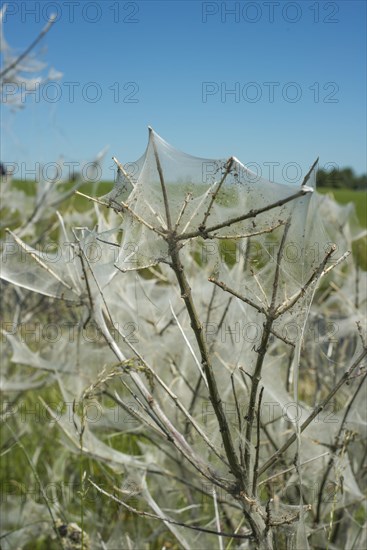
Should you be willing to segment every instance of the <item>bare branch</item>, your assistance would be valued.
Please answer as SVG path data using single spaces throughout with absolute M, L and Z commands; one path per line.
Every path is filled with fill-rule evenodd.
M 69 290 L 73 291 L 73 288 L 66 282 L 54 271 L 36 254 L 32 251 L 30 247 L 15 235 L 10 229 L 6 228 L 6 232 L 12 235 L 12 236 L 19 246 L 31 257 L 44 269 L 53 277 Z
M 251 306 L 259 312 L 265 315 L 267 314 L 266 309 L 261 306 L 260 306 L 251 300 L 240 294 L 229 287 L 224 283 L 220 281 L 218 281 L 212 277 L 209 277 L 208 280 L 210 282 L 221 288 L 225 291 Z
M 186 209 L 189 203 L 192 199 L 192 193 L 188 192 L 185 197 L 184 202 L 179 213 L 177 220 L 174 227 L 174 231 L 177 231 L 177 229 L 180 223 Z
M 234 240 L 251 238 L 251 237 L 269 233 L 273 232 L 276 229 L 285 223 L 281 221 L 273 225 L 268 228 L 262 229 L 258 231 L 254 231 L 250 233 L 245 234 L 231 235 L 219 235 L 215 233 L 211 235 L 207 236 L 212 239 L 225 240 Z
M 319 160 L 319 157 L 317 157 L 317 158 L 314 162 L 307 174 L 306 174 L 302 183 L 302 186 L 306 186 L 307 183 L 312 173 L 312 172 L 316 166 Z
M 230 172 L 232 168 L 234 161 L 234 157 L 231 157 L 226 163 L 226 168 L 224 173 L 216 189 L 212 194 L 212 196 L 207 209 L 204 215 L 203 222 L 199 225 L 199 229 L 205 231 L 206 227 L 206 223 L 208 218 L 210 214 L 211 209 L 226 178 Z
M 330 257 L 334 253 L 336 249 L 336 245 L 333 245 L 325 256 L 324 260 L 321 263 L 314 271 L 309 278 L 302 288 L 291 297 L 276 308 L 274 314 L 276 319 L 278 317 L 290 309 L 306 292 L 312 283 L 320 277 L 321 277 L 324 272 L 324 268 Z
M 98 491 L 114 501 L 120 504 L 124 507 L 131 512 L 143 517 L 147 517 L 180 526 L 197 531 L 212 534 L 219 536 L 240 539 L 247 539 L 252 538 L 251 533 L 240 535 L 232 533 L 226 533 L 204 528 L 170 519 L 171 518 L 157 516 L 157 515 L 152 513 L 139 510 L 129 505 L 123 501 L 119 499 L 113 494 L 109 493 L 93 482 L 93 480 L 89 478 L 89 481 Z M 115 489 L 117 490 L 117 486 Z
M 233 474 L 239 482 L 243 483 L 243 473 L 235 451 L 230 431 L 227 418 L 225 414 L 210 360 L 209 351 L 203 333 L 203 328 L 199 320 L 198 315 L 193 300 L 190 286 L 187 280 L 180 257 L 177 242 L 177 237 L 168 241 L 172 261 L 171 266 L 176 276 L 181 291 L 181 295 L 184 301 L 191 321 L 191 325 L 197 341 L 201 355 L 202 366 L 207 380 L 211 402 L 219 424 L 221 435 L 227 458 Z
M 252 490 L 252 494 L 256 495 L 257 491 L 258 482 L 258 466 L 259 462 L 260 440 L 260 435 L 261 421 L 260 417 L 261 411 L 261 405 L 264 388 L 262 385 L 259 395 L 257 410 L 257 437 L 255 449 L 255 458 L 253 471 Z
M 210 227 L 206 228 L 204 232 L 199 229 L 194 231 L 181 234 L 176 238 L 179 240 L 185 240 L 200 236 L 204 238 L 208 238 L 207 235 L 212 232 L 226 227 L 229 227 L 234 224 L 248 219 L 254 218 L 260 214 L 281 206 L 289 202 L 307 194 L 313 191 L 308 188 L 304 188 L 299 191 L 283 199 L 281 199 L 264 207 L 257 209 L 252 209 L 247 213 L 243 215 L 230 219 L 225 222 L 220 223 Z
M 48 32 L 56 20 L 56 16 L 52 15 L 48 21 L 45 26 L 36 38 L 22 54 L 12 63 L 7 67 L 0 73 L 0 79 L 3 79 L 7 73 L 16 68 L 16 67 L 32 50 Z
M 159 157 L 157 150 L 153 132 L 151 128 L 149 130 L 153 146 L 154 154 L 156 162 L 158 172 L 161 186 L 164 202 L 166 217 L 168 231 L 172 231 L 172 224 L 168 198 L 167 191 L 165 183 L 162 169 Z
M 115 211 L 120 213 L 126 211 L 134 217 L 137 221 L 162 237 L 166 237 L 163 228 L 157 228 L 153 226 L 147 222 L 142 218 L 126 203 L 122 201 L 121 203 L 115 202 L 114 206 L 112 206 Z M 109 208 L 110 208 L 113 201 L 109 202 L 104 202 L 99 199 L 85 194 L 77 190 L 75 193 L 76 194 L 88 199 L 88 200 Z

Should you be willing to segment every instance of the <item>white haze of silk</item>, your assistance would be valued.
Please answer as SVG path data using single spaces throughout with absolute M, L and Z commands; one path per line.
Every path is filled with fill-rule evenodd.
M 62 298 L 82 307 L 75 309 L 80 322 L 87 320 L 84 307 L 92 301 L 95 309 L 110 316 L 119 333 L 118 344 L 126 357 L 133 356 L 130 345 L 139 352 L 178 397 L 187 409 L 192 399 L 186 381 L 196 384 L 198 374 L 197 367 L 171 311 L 171 306 L 191 346 L 198 356 L 197 346 L 172 270 L 163 262 L 167 257 L 167 246 L 160 236 L 140 224 L 131 214 L 116 215 L 112 209 L 105 211 L 99 206 L 93 206 L 98 220 L 97 228 L 76 229 L 77 243 L 68 224 L 68 214 L 63 218 L 59 215 L 59 245 L 53 254 L 19 243 L 13 235 L 8 235 L 4 246 L 2 278 L 15 285 L 56 298 Z M 245 413 L 249 393 L 240 369 L 252 374 L 265 315 L 240 300 L 232 299 L 222 327 L 217 331 L 230 296 L 216 288 L 209 319 L 207 310 L 215 287 L 207 280 L 211 274 L 262 307 L 267 307 L 272 296 L 276 256 L 284 225 L 270 233 L 237 240 L 236 249 L 223 250 L 215 240 L 209 239 L 203 243 L 187 242 L 182 251 L 182 259 L 204 329 L 213 358 L 213 366 L 232 431 L 240 438 L 235 412 L 230 375 L 234 371 L 241 412 Z M 312 192 L 258 217 L 218 230 L 219 235 L 247 234 L 290 219 L 290 226 L 280 270 L 276 304 L 280 304 L 300 289 L 322 261 L 330 241 L 338 244 L 336 259 L 351 246 L 351 242 L 362 234 L 349 225 L 350 207 L 341 207 Z M 208 190 L 212 190 L 223 175 L 225 162 L 191 157 L 175 150 L 151 131 L 147 152 L 131 167 L 133 190 L 127 200 L 130 209 L 156 228 L 165 225 L 165 213 L 154 154 L 155 143 L 166 181 L 172 219 L 175 224 L 187 190 L 194 196 L 179 224 L 179 230 L 193 231 L 199 226 L 210 200 Z M 56 377 L 65 400 L 78 399 L 105 365 L 112 365 L 117 361 L 103 339 L 96 344 L 82 338 L 67 343 L 63 338 L 55 345 L 33 352 L 17 336 L 9 334 L 8 339 L 13 351 L 13 361 Z M 253 183 L 253 176 L 239 161 L 235 161 L 235 174 L 228 175 L 208 223 L 208 227 L 293 194 L 296 188 L 260 180 Z M 294 412 L 294 394 L 285 390 L 290 346 L 272 336 L 262 373 L 264 413 L 276 410 L 280 420 L 269 425 L 269 431 L 277 446 L 283 444 L 294 427 L 290 417 Z M 327 321 L 330 311 L 337 307 L 339 336 L 352 342 L 356 331 L 351 321 L 362 321 L 361 311 L 354 306 L 355 270 L 349 259 L 328 276 L 340 286 L 340 291 L 332 294 L 310 315 L 310 324 L 319 327 L 320 316 Z M 333 441 L 341 422 L 328 423 L 321 414 L 302 436 L 301 462 L 320 456 Z M 298 337 L 313 287 L 275 323 L 276 332 L 286 338 Z M 101 418 L 88 426 L 87 451 L 97 459 L 106 460 L 107 447 L 98 437 L 103 426 L 128 432 L 132 426 L 119 422 L 114 424 L 110 414 L 106 411 Z M 202 383 L 200 396 L 192 415 L 215 446 L 220 447 L 220 434 L 205 386 Z M 185 419 L 164 390 L 156 383 L 153 395 L 177 429 L 184 431 Z M 330 369 L 330 359 L 336 361 L 340 343 L 335 342 L 331 357 L 325 350 L 330 345 L 326 338 L 319 340 L 308 338 L 310 329 L 306 334 L 307 348 L 320 358 L 320 369 Z M 361 495 L 348 460 L 339 466 L 343 471 L 345 491 L 337 506 L 342 506 Z M 211 467 L 226 477 L 228 470 L 195 432 L 192 446 Z M 309 496 L 319 480 L 311 463 L 303 472 L 304 492 Z M 361 398 L 356 402 L 351 419 L 357 430 L 367 423 Z M 78 442 L 64 418 L 59 418 L 60 427 L 67 432 L 74 451 L 78 452 Z M 130 457 L 120 453 L 111 459 L 117 464 L 129 468 L 132 464 Z M 366 300 L 366 279 L 360 274 L 360 303 Z M 312 410 L 300 401 L 298 406 L 303 421 Z M 152 263 L 157 269 L 143 275 L 137 270 Z M 107 201 L 121 197 L 116 190 L 102 199 Z M 268 459 L 267 448 L 260 447 L 260 460 Z M 352 351 L 356 357 L 360 347 L 356 340 Z M 338 367 L 341 376 L 347 366 L 344 361 Z M 340 229 L 335 233 L 334 219 L 339 219 Z M 334 418 L 340 420 L 345 412 L 342 408 Z M 162 454 L 158 463 L 163 469 L 165 458 Z M 200 542 L 212 539 L 200 534 Z M 125 186 L 120 175 L 117 187 Z M 315 171 L 307 185 L 314 184 Z M 143 417 L 149 433 L 148 417 Z M 131 404 L 131 397 L 120 399 Z M 152 457 L 145 455 L 145 466 Z M 326 465 L 328 457 L 319 460 Z

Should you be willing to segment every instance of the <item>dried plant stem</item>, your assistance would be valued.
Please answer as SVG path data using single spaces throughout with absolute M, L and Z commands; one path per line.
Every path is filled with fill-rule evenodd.
M 274 320 L 274 315 L 275 305 L 278 289 L 280 267 L 284 248 L 286 241 L 289 228 L 289 220 L 284 230 L 278 251 L 273 286 L 273 290 L 270 305 L 266 313 L 266 319 L 259 348 L 256 350 L 258 355 L 252 379 L 249 402 L 246 417 L 247 422 L 246 431 L 246 440 L 245 463 L 247 472 L 250 472 L 251 449 L 252 433 L 257 395 L 258 388 L 261 378 L 262 369 L 265 358 Z
M 265 315 L 266 315 L 266 309 L 263 307 L 257 304 L 248 298 L 242 295 L 229 287 L 224 283 L 213 278 L 214 277 L 210 277 L 209 276 L 208 281 L 214 284 L 230 294 L 251 306 L 259 312 Z
M 250 471 L 251 453 L 250 445 L 252 438 L 252 432 L 255 415 L 255 408 L 256 404 L 258 387 L 260 383 L 262 367 L 266 354 L 273 321 L 272 317 L 268 317 L 264 324 L 264 326 L 260 344 L 257 350 L 257 358 L 254 371 L 251 377 L 251 385 L 248 409 L 245 418 L 247 422 L 246 429 L 246 433 L 245 466 L 248 473 Z
M 257 411 L 257 427 L 256 425 L 257 433 L 257 437 L 255 451 L 255 458 L 253 471 L 252 492 L 255 496 L 257 492 L 258 482 L 258 466 L 259 462 L 260 440 L 260 433 L 261 423 L 260 419 L 262 399 L 264 387 L 262 387 L 259 394 L 258 404 Z
M 217 418 L 226 455 L 232 473 L 240 490 L 245 489 L 242 469 L 237 456 L 235 450 L 227 419 L 217 385 L 217 382 L 213 371 L 208 348 L 203 333 L 203 328 L 200 322 L 193 299 L 190 286 L 188 282 L 180 256 L 180 249 L 182 245 L 178 241 L 178 237 L 175 231 L 172 230 L 172 225 L 167 193 L 163 172 L 154 139 L 153 140 L 153 148 L 161 185 L 164 202 L 168 230 L 165 240 L 167 241 L 170 258 L 170 265 L 176 276 L 185 305 L 191 322 L 191 326 L 195 336 L 199 349 L 201 357 L 202 369 L 205 374 L 210 398 L 213 408 Z
M 216 189 L 212 194 L 208 207 L 204 215 L 203 222 L 199 225 L 199 229 L 201 229 L 205 230 L 206 226 L 206 223 L 209 216 L 214 203 L 223 184 L 226 178 L 230 172 L 234 162 L 234 158 L 232 156 L 227 162 L 225 171 Z
M 152 379 L 156 380 L 163 389 L 173 401 L 186 418 L 187 423 L 193 426 L 195 430 L 217 457 L 228 466 L 227 462 L 221 453 L 216 448 L 196 421 L 192 416 L 191 412 L 187 410 L 178 398 L 167 385 L 158 374 L 155 369 L 150 366 L 128 340 L 119 332 L 126 343 L 141 362 L 144 368 Z M 137 397 L 133 395 L 135 399 Z
M 120 213 L 125 211 L 129 213 L 135 220 L 145 226 L 150 230 L 163 237 L 165 233 L 161 228 L 157 228 L 148 223 L 135 212 L 130 207 L 127 203 L 121 201 L 121 203 L 115 203 L 113 207 L 115 211 Z M 78 191 L 74 193 L 83 197 L 89 199 L 88 200 L 107 207 L 111 207 L 111 204 L 100 200 Z
M 178 408 L 183 412 L 186 417 L 187 421 L 191 423 L 197 432 L 218 457 L 222 462 L 226 463 L 225 459 L 212 443 L 201 428 L 182 404 L 175 394 L 169 388 L 159 376 L 154 369 L 150 367 L 130 342 L 119 332 L 125 341 L 129 346 L 151 377 L 157 380 L 162 387 L 173 400 Z M 87 263 L 91 274 L 96 283 L 103 301 L 109 320 L 113 325 L 109 309 L 102 292 L 95 277 L 89 261 L 86 255 L 80 249 L 79 256 L 82 263 L 83 271 L 89 296 L 90 294 L 90 289 L 87 275 L 84 264 L 84 259 Z M 165 423 L 160 421 L 158 415 L 153 415 L 151 411 L 141 403 L 137 395 L 135 395 L 126 383 L 125 385 L 145 411 L 154 421 L 166 436 L 171 440 L 170 432 Z M 122 363 L 126 362 L 125 359 L 121 359 L 119 355 L 123 356 L 117 345 L 114 341 L 108 330 L 101 312 L 95 312 L 95 316 L 98 324 L 98 319 L 103 320 L 103 325 L 107 331 L 104 335 L 105 337 L 111 348 Z M 148 399 L 146 395 L 142 390 L 142 386 L 146 392 L 147 391 L 143 383 L 137 384 L 135 376 L 131 376 L 144 397 L 147 401 L 150 408 L 153 400 L 151 395 Z M 93 301 L 90 295 L 90 301 L 91 309 L 95 309 Z M 175 430 L 176 434 L 179 434 L 181 439 L 186 442 L 185 438 Z M 107 332 L 111 338 L 107 340 Z M 99 327 L 102 329 L 100 322 Z
M 4 68 L 0 75 L 1 81 L 5 77 L 7 73 L 16 68 L 16 67 L 35 47 L 40 41 L 48 32 L 52 26 L 55 22 L 55 17 L 51 17 L 42 30 L 32 43 L 27 47 L 21 55 L 17 58 L 8 66 Z
M 192 199 L 193 194 L 189 192 L 189 193 L 186 194 L 185 199 L 177 218 L 174 228 L 174 229 L 176 232 L 178 228 L 185 211 L 189 203 Z
M 307 183 L 312 173 L 319 161 L 319 157 L 317 157 L 313 164 L 305 176 L 302 183 L 302 186 L 305 186 Z
M 249 239 L 252 237 L 264 234 L 271 233 L 276 229 L 283 225 L 283 222 L 279 222 L 269 227 L 255 231 L 250 232 L 252 233 L 230 235 L 219 235 L 215 233 L 210 235 L 209 234 L 209 238 L 220 240 L 230 240 Z
M 173 520 L 165 517 L 161 517 L 157 515 L 152 513 L 139 510 L 129 505 L 125 502 L 117 498 L 115 495 L 104 490 L 91 479 L 88 481 L 101 493 L 118 503 L 131 512 L 143 517 L 147 517 L 183 527 L 197 531 L 212 534 L 219 536 L 231 538 L 242 539 L 248 539 L 253 537 L 250 533 L 242 535 L 231 533 L 226 533 L 197 526 Z
M 13 233 L 10 229 L 6 228 L 6 232 L 12 235 L 17 244 L 28 254 L 44 269 L 53 277 L 69 290 L 74 290 L 69 284 L 62 280 L 56 272 L 49 268 L 47 264 L 43 262 L 41 258 L 31 250 L 31 248 L 27 245 Z
M 243 473 L 235 451 L 227 419 L 225 414 L 210 360 L 208 347 L 203 334 L 203 328 L 199 320 L 192 296 L 191 289 L 185 274 L 183 266 L 181 262 L 177 241 L 174 239 L 169 243 L 170 247 L 171 265 L 178 281 L 182 297 L 185 303 L 190 319 L 192 328 L 200 351 L 201 357 L 202 368 L 205 374 L 208 385 L 209 393 L 212 405 L 217 418 L 226 455 L 231 468 L 232 473 L 241 486 L 243 486 Z
M 171 422 L 164 413 L 157 402 L 145 386 L 138 373 L 130 371 L 129 375 L 137 386 L 154 414 L 159 422 L 159 428 L 163 425 L 167 434 L 167 438 L 190 463 L 205 477 L 214 483 L 224 486 L 228 491 L 229 487 L 228 484 L 219 481 L 219 477 L 210 471 L 210 470 L 196 454 L 190 446 L 182 434 L 173 426 Z M 106 341 L 120 362 L 126 361 L 126 359 L 110 333 L 104 320 L 102 313 L 98 313 L 96 319 L 98 325 Z
M 202 378 L 199 378 L 193 393 L 192 399 L 190 405 L 189 410 L 191 414 L 193 413 L 196 401 L 199 395 L 200 385 L 201 387 Z M 219 330 L 220 331 L 228 311 L 232 298 L 229 298 L 228 302 L 221 318 L 218 325 L 217 329 L 216 334 L 219 334 Z M 208 325 L 210 317 L 210 313 L 214 297 L 214 291 L 216 287 L 214 287 L 211 302 L 210 300 L 209 308 L 207 314 L 206 324 Z M 211 353 L 213 348 L 213 342 L 209 347 L 209 353 Z
M 316 280 L 325 273 L 326 273 L 325 266 L 331 256 L 336 250 L 336 246 L 332 245 L 330 249 L 319 266 L 316 268 L 302 288 L 290 298 L 280 305 L 275 311 L 275 317 L 278 317 L 293 307 L 298 300 L 304 295 L 313 282 L 318 281 Z M 335 266 L 330 266 L 332 270 Z M 330 269 L 328 267 L 328 272 Z
M 231 377 L 232 392 L 233 394 L 235 403 L 237 418 L 239 434 L 240 434 L 239 445 L 239 453 L 240 457 L 241 465 L 245 472 L 244 455 L 242 441 L 242 419 L 240 410 L 240 406 L 238 400 L 237 395 L 234 378 L 234 372 L 232 372 Z M 246 485 L 247 483 L 247 478 L 246 480 Z M 246 471 L 245 474 L 246 476 Z
M 228 227 L 234 224 L 249 219 L 254 218 L 260 214 L 281 206 L 311 192 L 311 189 L 305 188 L 283 199 L 281 199 L 264 207 L 257 209 L 253 209 L 243 215 L 230 219 L 225 222 L 220 223 L 216 225 L 209 227 L 204 230 L 200 229 L 194 231 L 181 234 L 176 238 L 179 240 L 184 240 L 189 239 L 200 236 L 204 238 L 211 238 L 208 234 L 223 228 Z
M 165 209 L 167 226 L 168 230 L 171 231 L 172 229 L 172 224 L 170 211 L 169 206 L 168 196 L 161 165 L 155 142 L 154 135 L 151 128 L 149 128 L 149 133 L 151 134 L 152 144 L 158 172 L 161 186 Z
M 202 367 L 207 379 L 211 404 L 216 415 L 226 455 L 230 466 L 231 472 L 235 478 L 237 497 L 242 504 L 245 516 L 251 527 L 259 549 L 269 550 L 273 549 L 271 531 L 266 529 L 266 523 L 259 503 L 255 500 L 248 497 L 247 493 L 248 489 L 245 472 L 242 468 L 235 450 L 227 419 L 218 389 L 216 379 L 212 367 L 208 348 L 203 333 L 203 328 L 199 320 L 192 296 L 191 289 L 185 274 L 180 258 L 176 236 L 172 234 L 168 239 L 169 248 L 171 259 L 171 265 L 178 281 L 182 297 L 185 303 L 200 352 L 202 361 Z

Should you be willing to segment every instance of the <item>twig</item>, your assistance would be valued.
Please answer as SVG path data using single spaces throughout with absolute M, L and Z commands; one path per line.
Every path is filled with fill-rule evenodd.
M 172 314 L 180 331 L 189 350 L 193 358 L 196 365 L 197 365 L 199 372 L 205 383 L 208 390 L 208 385 L 200 364 L 199 360 L 198 360 L 192 347 L 175 313 L 173 309 L 172 303 L 170 301 L 170 306 Z
M 155 415 L 153 418 L 158 425 L 167 435 L 167 439 L 174 444 L 177 448 L 196 469 L 209 480 L 228 490 L 228 481 L 220 478 L 217 474 L 213 474 L 210 470 L 194 452 L 187 442 L 184 436 L 179 432 L 175 428 L 163 412 L 143 383 L 137 373 L 130 371 L 130 376 L 146 400 L 150 408 L 154 411 Z M 195 429 L 213 451 L 221 460 L 225 462 L 223 456 L 219 453 L 200 427 L 187 411 L 178 398 L 163 381 L 152 367 L 151 368 L 130 342 L 119 332 L 125 342 L 135 354 L 150 373 L 153 378 L 157 380 L 175 403 L 178 408 L 184 413 L 186 417 L 193 425 Z M 106 324 L 102 313 L 99 313 L 96 320 L 107 342 L 121 363 L 126 360 L 109 331 Z
M 133 210 L 131 208 L 128 204 L 122 201 L 121 203 L 117 203 L 113 208 L 118 212 L 122 212 L 125 210 L 130 214 L 140 223 L 145 226 L 162 237 L 166 236 L 162 228 L 157 228 L 153 226 L 147 222 L 142 218 Z M 79 195 L 89 200 L 106 207 L 111 207 L 111 203 L 105 202 L 97 198 L 93 197 L 76 190 L 75 194 Z
M 198 396 L 202 380 L 200 377 L 197 382 L 189 408 L 189 411 L 192 415 L 194 410 L 196 401 Z M 219 323 L 216 332 L 217 336 L 220 331 L 225 318 L 229 308 L 232 298 L 230 298 L 227 304 Z M 216 289 L 216 287 L 213 287 L 213 291 L 207 314 L 206 322 L 206 326 L 208 326 L 210 316 L 210 312 L 212 307 L 212 303 L 214 299 L 214 292 Z M 214 342 L 209 347 L 209 352 L 211 352 L 213 348 Z
M 237 416 L 238 428 L 240 434 L 239 443 L 239 450 L 241 465 L 244 470 L 246 477 L 247 473 L 246 471 L 245 473 L 244 452 L 243 454 L 242 439 L 242 420 L 239 403 L 238 401 L 234 380 L 234 372 L 232 372 L 231 375 L 231 382 L 233 395 L 234 397 Z
M 204 216 L 203 220 L 199 226 L 199 230 L 205 231 L 206 227 L 206 223 L 208 218 L 210 214 L 211 209 L 224 182 L 226 178 L 230 172 L 234 162 L 234 157 L 231 157 L 226 163 L 226 168 L 224 173 L 216 189 L 212 194 L 208 207 L 204 215 Z
M 29 246 L 16 236 L 11 230 L 7 228 L 6 232 L 12 235 L 12 236 L 19 246 L 30 256 L 44 269 L 64 286 L 69 290 L 73 291 L 73 288 L 61 278 L 58 274 L 48 267 L 46 263 L 41 260 L 38 255 L 31 250 Z
M 114 161 L 118 168 L 118 170 L 120 170 L 123 175 L 128 181 L 134 190 L 135 186 L 135 183 L 130 176 L 126 171 L 123 166 L 118 160 L 117 158 L 113 156 L 112 159 Z
M 257 310 L 257 311 L 266 315 L 266 311 L 263 307 L 256 304 L 256 303 L 242 295 L 237 292 L 229 287 L 224 283 L 220 281 L 218 281 L 214 278 L 209 276 L 208 281 L 210 282 L 221 288 L 225 291 L 251 306 Z
M 218 451 L 197 422 L 195 421 L 190 412 L 184 406 L 178 398 L 167 385 L 158 374 L 144 359 L 131 343 L 127 340 L 123 334 L 119 331 L 120 337 L 121 335 L 125 342 L 130 348 L 141 362 L 144 367 L 149 373 L 152 379 L 156 380 L 159 384 L 173 401 L 186 418 L 187 422 L 191 423 L 195 430 L 203 439 L 208 446 L 223 463 L 228 467 L 228 465 L 221 453 Z
M 257 413 L 257 436 L 255 450 L 255 458 L 253 472 L 252 490 L 252 494 L 256 495 L 258 483 L 257 484 L 258 476 L 259 453 L 260 449 L 260 432 L 261 422 L 260 418 L 261 412 L 261 405 L 264 388 L 262 385 L 259 395 Z
M 262 229 L 258 231 L 254 231 L 250 233 L 245 234 L 231 235 L 219 235 L 215 233 L 211 235 L 209 235 L 209 238 L 221 240 L 229 240 L 248 239 L 254 236 L 256 236 L 273 232 L 274 230 L 283 225 L 285 223 L 281 221 L 273 225 L 268 228 Z
M 189 481 L 190 477 L 190 472 L 188 469 L 186 477 L 181 477 L 174 474 L 166 470 L 153 470 L 148 467 L 147 472 L 155 475 L 166 476 L 171 478 L 185 485 L 191 489 L 209 497 L 213 496 L 209 489 L 205 490 L 203 486 L 199 486 L 195 485 Z M 242 510 L 242 506 L 235 501 L 231 502 L 226 497 L 222 498 L 217 494 L 217 500 L 220 504 L 224 504 L 229 507 L 233 508 L 236 510 Z
M 332 245 L 330 249 L 319 266 L 316 268 L 302 288 L 291 297 L 276 308 L 274 314 L 276 319 L 278 317 L 290 309 L 306 292 L 312 283 L 328 271 L 334 268 L 334 265 L 326 270 L 324 268 L 330 257 L 336 250 L 336 246 Z
M 184 202 L 178 215 L 178 217 L 174 227 L 174 231 L 177 231 L 179 225 L 186 209 L 189 203 L 192 199 L 192 193 L 188 192 L 185 197 Z
M 56 16 L 52 15 L 48 21 L 45 26 L 36 38 L 16 60 L 3 70 L 0 74 L 0 79 L 3 79 L 7 73 L 15 68 L 31 51 L 40 41 L 47 33 L 56 20 Z
M 276 268 L 274 276 L 273 289 L 270 306 L 266 312 L 266 319 L 259 348 L 256 350 L 258 355 L 253 374 L 248 407 L 246 417 L 247 422 L 246 433 L 246 440 L 247 444 L 245 456 L 246 471 L 250 471 L 251 447 L 252 433 L 257 395 L 258 386 L 260 382 L 261 378 L 262 369 L 274 320 L 275 303 L 278 289 L 279 275 L 283 252 L 287 237 L 290 224 L 288 220 L 284 229 L 280 245 L 278 250 Z
M 258 487 L 267 483 L 278 477 L 282 476 L 292 471 L 296 467 L 294 464 L 288 468 L 269 477 L 264 480 L 263 480 L 258 483 Z M 301 463 L 300 466 L 303 466 L 309 464 L 309 463 L 329 455 L 329 452 L 326 452 L 316 457 L 313 457 Z
M 172 224 L 170 211 L 169 206 L 167 191 L 164 179 L 161 165 L 155 142 L 153 129 L 149 128 L 149 132 L 153 147 L 154 154 L 160 181 L 164 202 L 166 218 L 167 227 L 170 232 L 172 229 Z
M 284 229 L 281 241 L 279 247 L 278 251 L 274 277 L 273 284 L 273 289 L 270 306 L 269 307 L 269 314 L 272 315 L 274 309 L 278 291 L 280 270 L 283 253 L 288 233 L 290 226 L 290 219 L 288 219 Z
M 190 286 L 187 280 L 181 261 L 177 244 L 177 240 L 172 237 L 169 242 L 169 246 L 172 263 L 171 264 L 172 268 L 175 273 L 181 291 L 181 295 L 184 301 L 191 321 L 191 325 L 197 341 L 201 355 L 202 366 L 207 380 L 211 402 L 219 424 L 221 435 L 227 458 L 234 476 L 242 485 L 243 481 L 243 473 L 235 451 L 229 427 L 220 396 L 209 356 L 209 351 L 203 333 L 203 328 L 199 320 L 198 315 L 193 300 Z
M 215 183 L 207 189 L 201 197 L 197 204 L 192 213 L 181 232 L 181 234 L 184 234 L 187 229 L 188 228 L 203 204 L 204 204 L 207 198 L 211 191 L 211 189 L 215 184 Z
M 221 532 L 220 520 L 218 506 L 216 490 L 214 485 L 213 484 L 212 491 L 212 495 L 214 503 L 215 517 L 216 525 L 218 533 L 219 532 Z M 219 540 L 219 550 L 223 550 L 223 541 L 221 536 L 218 536 Z
M 212 232 L 232 225 L 239 222 L 256 217 L 260 214 L 281 206 L 306 194 L 307 194 L 313 191 L 309 188 L 305 188 L 283 199 L 281 199 L 264 207 L 257 209 L 252 209 L 247 213 L 243 215 L 233 218 L 231 218 L 225 222 L 220 223 L 216 225 L 206 228 L 205 232 L 199 229 L 186 233 L 181 234 L 176 238 L 179 240 L 184 240 L 189 239 L 200 236 L 204 238 L 208 238 L 207 235 Z
M 247 539 L 252 538 L 252 534 L 248 533 L 249 534 L 240 535 L 232 533 L 225 533 L 192 525 L 174 520 L 165 517 L 161 517 L 157 515 L 152 513 L 139 510 L 129 505 L 123 501 L 119 499 L 114 495 L 106 491 L 100 487 L 89 478 L 89 482 L 101 493 L 111 499 L 120 504 L 131 512 L 143 517 L 148 517 L 152 519 L 156 519 L 162 521 L 187 528 L 197 531 L 213 534 L 219 536 L 240 539 Z
M 316 158 L 318 159 L 316 159 L 306 175 L 305 175 L 304 179 L 302 183 L 302 187 L 306 185 L 310 177 L 312 172 L 316 166 L 319 160 L 319 157 Z

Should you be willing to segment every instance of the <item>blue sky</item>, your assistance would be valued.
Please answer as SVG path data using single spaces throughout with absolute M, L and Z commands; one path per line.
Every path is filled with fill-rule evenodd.
M 67 161 L 90 161 L 104 146 L 109 145 L 103 176 L 113 180 L 110 158 L 114 155 L 123 163 L 135 160 L 144 152 L 148 137 L 147 126 L 151 125 L 164 139 L 179 149 L 197 156 L 214 158 L 234 155 L 265 177 L 279 181 L 289 181 L 303 175 L 316 157 L 320 155 L 320 167 L 332 163 L 340 167 L 351 166 L 358 174 L 366 172 L 366 3 L 362 1 L 311 2 L 263 1 L 249 2 L 153 1 L 36 1 L 7 1 L 8 9 L 4 29 L 7 42 L 21 52 L 37 35 L 52 12 L 57 12 L 58 20 L 36 50 L 38 57 L 64 75 L 56 84 L 49 83 L 40 93 L 39 100 L 27 98 L 25 108 L 13 114 L 6 104 L 2 106 L 1 130 L 3 141 L 1 156 L 3 161 L 23 163 L 22 175 L 37 163 L 55 162 L 62 155 Z

